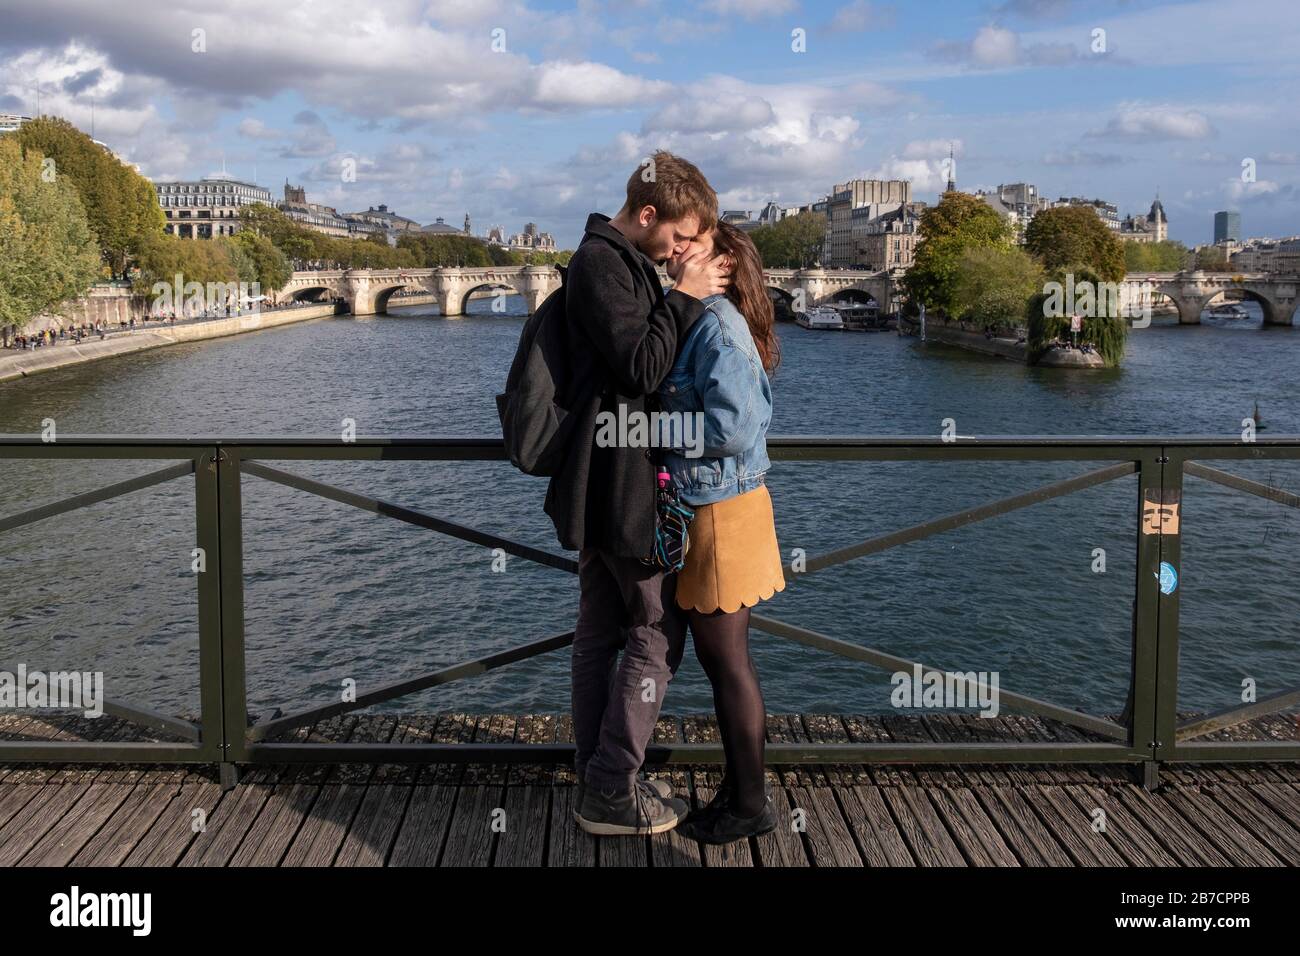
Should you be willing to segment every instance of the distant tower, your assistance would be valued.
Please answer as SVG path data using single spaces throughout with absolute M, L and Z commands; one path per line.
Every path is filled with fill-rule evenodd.
M 1161 242 L 1167 240 L 1167 219 L 1157 191 L 1157 195 L 1148 213 L 1147 220 L 1149 229 L 1154 235 L 1154 241 Z
M 466 235 L 471 235 L 471 223 L 470 218 L 468 213 L 465 214 L 463 230 Z
M 956 190 L 955 179 L 955 159 L 954 154 L 953 145 L 950 141 L 950 152 L 948 170 L 948 177 L 945 192 L 953 192 Z

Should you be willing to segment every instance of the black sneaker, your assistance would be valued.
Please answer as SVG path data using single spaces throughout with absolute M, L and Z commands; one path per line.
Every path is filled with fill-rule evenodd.
M 680 826 L 679 831 L 683 836 L 711 845 L 721 845 L 768 833 L 776 828 L 776 813 L 769 797 L 760 812 L 752 817 L 744 818 L 735 815 L 728 804 L 715 806 L 711 803 L 709 808 L 687 820 Z
M 638 786 L 648 788 L 658 798 L 666 800 L 673 796 L 673 789 L 670 783 L 664 780 L 647 778 L 640 774 L 636 781 Z M 577 791 L 572 813 L 575 820 L 577 820 L 584 800 L 587 787 L 585 783 L 580 777 L 577 784 Z
M 704 816 L 715 814 L 726 806 L 730 799 L 732 788 L 731 778 L 724 773 L 723 779 L 708 804 L 692 810 L 686 821 L 696 820 Z
M 684 802 L 677 798 L 662 799 L 645 783 L 639 781 L 629 793 L 605 793 L 597 787 L 587 787 L 577 818 L 578 825 L 585 831 L 594 835 L 641 835 L 665 832 L 674 828 L 687 814 L 688 808 Z

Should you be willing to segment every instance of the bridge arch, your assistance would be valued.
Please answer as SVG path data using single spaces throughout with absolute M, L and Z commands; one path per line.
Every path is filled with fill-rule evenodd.
M 795 317 L 795 299 L 792 293 L 781 287 L 768 284 L 766 288 L 767 293 L 773 304 L 775 318 L 779 321 L 793 321 Z
M 848 287 L 850 288 L 839 289 L 825 295 L 818 305 L 837 305 L 842 303 L 857 305 L 873 305 L 882 310 L 887 303 L 883 303 L 867 288 Z
M 1201 306 L 1202 311 L 1227 303 L 1249 301 L 1259 305 L 1263 314 L 1263 321 L 1264 325 L 1278 324 L 1280 320 L 1274 313 L 1273 304 L 1268 297 L 1257 291 L 1246 287 L 1235 289 L 1221 289 L 1206 297 Z M 1229 292 L 1235 292 L 1235 295 L 1229 296 Z
M 296 302 L 323 302 L 333 298 L 334 292 L 329 286 L 323 285 L 301 287 L 292 291 L 289 298 Z
M 372 291 L 374 305 L 373 312 L 380 314 L 387 314 L 389 303 L 393 294 L 399 291 L 428 292 L 427 288 L 420 282 L 416 280 L 408 280 L 379 288 Z
M 478 284 L 464 290 L 460 296 L 459 308 L 457 314 L 465 315 L 469 313 L 469 305 L 472 297 L 479 293 L 493 293 L 495 299 L 495 294 L 517 295 L 527 300 L 528 296 L 525 289 L 519 287 L 515 283 L 499 279 L 484 280 Z

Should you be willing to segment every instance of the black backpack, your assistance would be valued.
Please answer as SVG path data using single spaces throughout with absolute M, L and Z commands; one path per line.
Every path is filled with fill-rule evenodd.
M 507 379 L 504 392 L 495 396 L 506 452 L 511 462 L 524 473 L 536 476 L 555 476 L 565 460 L 577 416 L 570 413 L 583 397 L 564 394 L 572 381 L 570 351 L 566 327 L 565 267 L 556 266 L 561 275 L 561 286 L 550 294 L 525 324 Z

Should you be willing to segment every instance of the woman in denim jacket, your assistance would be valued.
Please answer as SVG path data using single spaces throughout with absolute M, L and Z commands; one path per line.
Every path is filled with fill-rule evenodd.
M 702 250 L 708 255 L 723 255 L 730 261 L 733 279 L 727 293 L 703 299 L 707 309 L 683 341 L 676 363 L 658 392 L 663 412 L 678 412 L 665 421 L 703 423 L 699 430 L 685 424 L 663 461 L 681 498 L 695 509 L 685 566 L 677 577 L 676 600 L 687 611 L 696 653 L 711 683 L 727 765 L 723 783 L 710 805 L 689 815 L 678 830 L 707 843 L 724 843 L 771 831 L 776 822 L 764 779 L 765 705 L 748 644 L 750 608 L 785 587 L 771 501 L 763 479 L 769 467 L 765 437 L 771 419 L 772 401 L 768 374 L 780 361 L 772 303 L 765 286 L 760 257 L 751 240 L 737 228 L 723 222 L 694 241 L 683 256 Z

